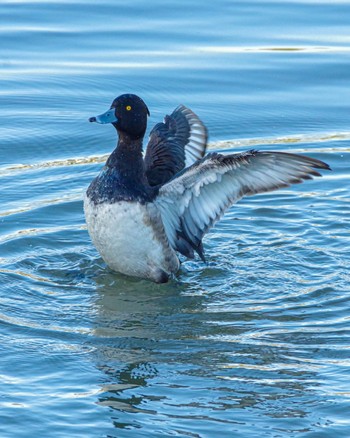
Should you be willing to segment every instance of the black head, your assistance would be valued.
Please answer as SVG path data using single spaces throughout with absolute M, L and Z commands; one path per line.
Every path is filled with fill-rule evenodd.
M 147 116 L 150 115 L 148 108 L 141 98 L 133 94 L 123 94 L 115 99 L 112 104 L 110 110 L 98 116 L 89 118 L 89 122 L 106 123 L 112 123 L 119 133 L 126 133 L 129 137 L 134 139 L 143 138 L 147 125 Z

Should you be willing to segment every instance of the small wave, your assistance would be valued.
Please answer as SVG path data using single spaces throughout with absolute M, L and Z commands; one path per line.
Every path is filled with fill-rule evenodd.
M 58 160 L 53 160 L 36 163 L 24 164 L 19 163 L 4 167 L 0 171 L 0 177 L 17 172 L 22 172 L 41 169 L 50 168 L 72 166 L 100 163 L 104 162 L 108 157 L 108 155 L 95 155 L 97 156 L 81 157 L 77 157 L 69 158 Z
M 344 132 L 335 132 L 311 134 L 298 134 L 290 136 L 244 139 L 230 140 L 219 141 L 209 145 L 209 149 L 217 149 L 248 148 L 260 145 L 291 144 L 318 143 L 333 142 L 349 140 L 350 138 L 350 131 L 346 131 Z M 328 147 L 324 149 L 317 149 L 318 152 L 340 151 L 344 152 L 344 148 L 331 148 Z M 299 151 L 301 152 L 306 151 L 302 147 Z M 350 151 L 350 148 L 345 148 L 345 151 Z M 294 152 L 298 152 L 295 149 Z
M 343 132 L 335 132 L 312 134 L 298 134 L 290 136 L 235 139 L 219 141 L 215 141 L 208 144 L 208 150 L 250 148 L 261 145 L 273 145 L 315 143 L 338 142 L 350 140 L 350 130 Z M 0 178 L 17 172 L 20 173 L 33 170 L 38 170 L 48 168 L 53 168 L 84 165 L 104 163 L 110 154 L 103 154 L 84 157 L 76 157 L 52 160 L 35 163 L 24 164 L 20 163 L 14 164 L 0 168 Z M 327 148 L 323 149 L 317 149 L 318 152 L 341 151 L 350 151 L 350 148 Z M 306 149 L 300 148 L 300 153 Z M 298 152 L 296 149 L 294 152 Z
M 339 52 L 349 52 L 350 48 L 347 46 L 313 46 L 293 46 L 259 47 L 255 46 L 249 47 L 227 46 L 205 46 L 194 48 L 194 51 L 209 53 L 231 54 L 232 53 L 250 53 L 273 52 L 294 52 L 315 53 L 324 52 L 328 53 Z

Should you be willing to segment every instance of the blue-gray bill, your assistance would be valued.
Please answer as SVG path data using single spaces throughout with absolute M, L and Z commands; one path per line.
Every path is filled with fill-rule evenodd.
M 89 118 L 89 122 L 96 122 L 101 124 L 105 124 L 117 122 L 117 118 L 115 115 L 115 110 L 116 109 L 112 108 L 111 109 L 102 114 L 98 115 L 99 116 L 91 117 Z

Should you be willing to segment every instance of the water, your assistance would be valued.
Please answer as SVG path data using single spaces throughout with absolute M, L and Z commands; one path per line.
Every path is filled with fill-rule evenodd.
M 350 70 L 349 1 L 192 1 L 149 2 L 37 0 L 2 0 L 0 7 L 1 64 L 0 261 L 1 300 L 0 315 L 0 437 L 218 437 L 350 437 L 349 344 L 349 151 Z M 321 178 L 290 189 L 246 199 L 234 207 L 205 239 L 207 266 L 197 260 L 184 262 L 177 282 L 161 286 L 111 273 L 100 259 L 87 236 L 82 209 L 82 194 L 116 143 L 113 128 L 87 123 L 87 118 L 106 110 L 114 97 L 127 91 L 141 95 L 151 109 L 150 128 L 180 103 L 190 106 L 208 124 L 211 149 L 229 152 L 254 148 L 305 152 L 330 164 L 333 170 Z

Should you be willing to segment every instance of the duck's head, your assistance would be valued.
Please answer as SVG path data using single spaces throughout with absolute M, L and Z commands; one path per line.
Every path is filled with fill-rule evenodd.
M 123 94 L 115 99 L 112 103 L 111 108 L 103 114 L 90 118 L 89 121 L 103 124 L 112 123 L 119 133 L 120 134 L 124 133 L 133 139 L 143 138 L 147 125 L 147 118 L 150 114 L 146 105 L 141 98 L 133 94 Z

